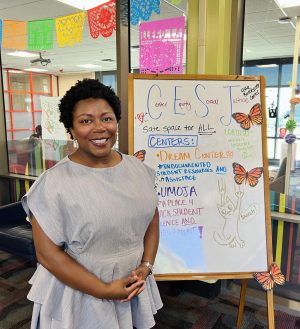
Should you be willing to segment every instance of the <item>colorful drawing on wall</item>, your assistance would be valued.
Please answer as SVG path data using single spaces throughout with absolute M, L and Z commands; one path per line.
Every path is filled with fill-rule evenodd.
M 67 140 L 66 131 L 63 124 L 59 120 L 59 114 L 58 105 L 60 101 L 60 97 L 56 97 L 40 96 L 42 111 L 41 123 L 42 129 L 42 136 L 43 140 Z
M 184 31 L 185 18 L 182 15 L 181 17 L 149 22 L 140 24 L 140 73 L 179 74 L 183 73 L 183 63 Z
M 233 113 L 232 116 L 236 121 L 243 129 L 248 130 L 250 129 L 251 125 L 261 125 L 263 120 L 261 108 L 261 104 L 257 103 L 251 109 L 248 115 L 244 113 L 241 112 Z

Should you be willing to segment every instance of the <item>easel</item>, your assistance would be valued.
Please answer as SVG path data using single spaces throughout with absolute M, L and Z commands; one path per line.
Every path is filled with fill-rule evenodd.
M 265 89 L 265 82 L 263 77 L 231 76 L 189 75 L 176 76 L 174 75 L 147 75 L 129 74 L 129 121 L 128 125 L 129 137 L 129 154 L 133 154 L 135 150 L 134 145 L 134 134 L 135 128 L 134 121 L 135 119 L 134 106 L 141 109 L 145 108 L 146 99 L 143 93 L 136 92 L 137 97 L 135 99 L 135 87 L 138 91 L 139 80 L 148 80 L 152 83 L 147 86 L 154 85 L 156 86 L 165 80 L 175 81 L 180 80 L 186 80 L 186 82 L 197 80 L 202 81 L 214 80 L 235 81 L 241 81 L 241 83 L 248 81 L 260 81 L 260 87 L 261 103 L 263 119 L 263 127 L 261 135 L 262 139 L 262 149 L 263 161 L 262 166 L 264 171 L 263 175 L 264 179 L 264 196 L 265 213 L 264 211 L 266 240 L 264 242 L 267 259 L 262 266 L 267 270 L 273 262 L 272 250 L 270 201 L 267 150 L 266 120 L 264 91 Z M 247 279 L 254 279 L 252 269 L 248 272 L 241 272 L 235 271 L 225 272 L 191 273 L 183 273 L 155 274 L 156 281 L 201 280 L 206 281 L 210 280 L 231 279 L 241 279 L 242 283 L 239 307 L 237 319 L 237 324 L 239 328 L 242 324 L 245 301 L 247 283 Z M 266 295 L 267 299 L 268 321 L 268 329 L 275 329 L 274 321 L 273 291 L 268 291 Z M 147 147 L 146 143 L 138 148 Z M 144 101 L 138 103 L 139 97 Z M 135 86 L 134 82 L 137 82 Z M 195 90 L 190 88 L 189 90 Z
M 242 326 L 245 303 L 246 292 L 247 284 L 247 279 L 242 279 L 242 282 L 240 294 L 240 301 L 238 310 L 237 323 L 237 328 L 239 328 Z M 275 329 L 274 312 L 273 291 L 274 290 L 271 290 L 266 292 L 267 307 L 268 317 L 268 328 L 270 329 Z

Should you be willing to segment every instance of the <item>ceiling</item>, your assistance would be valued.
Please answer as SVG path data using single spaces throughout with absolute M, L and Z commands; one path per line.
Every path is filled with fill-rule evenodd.
M 265 59 L 272 58 L 280 58 L 293 57 L 295 37 L 296 15 L 300 16 L 300 0 L 298 1 L 299 7 L 296 7 L 291 10 L 284 10 L 280 9 L 275 0 L 246 0 L 245 12 L 244 35 L 243 60 Z M 284 17 L 292 17 L 290 22 L 283 24 L 278 22 L 279 19 Z
M 274 0 L 246 0 L 245 14 L 244 43 L 243 60 L 261 59 L 279 57 L 293 57 L 296 20 L 294 16 L 290 23 L 282 24 L 278 23 L 278 19 L 282 17 L 288 16 L 288 13 L 280 9 Z M 82 44 L 77 44 L 72 47 L 67 46 L 62 48 L 58 47 L 56 40 L 54 40 L 54 49 L 48 50 L 42 52 L 42 57 L 52 61 L 45 67 L 49 72 L 58 75 L 71 72 L 90 71 L 92 69 L 86 69 L 76 66 L 79 64 L 90 64 L 99 65 L 92 71 L 110 71 L 116 69 L 116 33 L 108 38 L 101 37 L 94 39 L 90 36 L 88 24 L 86 18 L 84 29 Z M 50 18 L 55 18 L 79 12 L 76 8 L 63 4 L 55 0 L 0 0 L 0 18 L 3 20 L 7 19 L 27 21 Z M 153 14 L 150 20 L 156 20 L 180 16 L 185 13 L 188 0 L 184 0 L 177 6 L 173 5 L 170 0 L 161 0 L 161 11 L 160 15 Z M 12 49 L 2 49 L 2 64 L 4 68 L 25 69 L 31 66 L 29 58 L 20 58 L 7 55 Z M 139 56 L 138 48 L 133 47 L 131 53 L 131 64 L 132 68 L 138 68 L 139 62 L 138 56 Z M 131 46 L 138 46 L 138 25 L 131 27 Z

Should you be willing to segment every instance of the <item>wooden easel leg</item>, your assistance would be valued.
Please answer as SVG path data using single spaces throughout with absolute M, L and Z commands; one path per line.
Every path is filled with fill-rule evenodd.
M 240 298 L 238 311 L 237 322 L 237 328 L 240 328 L 243 322 L 243 316 L 244 312 L 245 300 L 247 284 L 247 279 L 242 279 L 241 282 L 242 282 L 240 294 Z
M 273 293 L 273 290 L 270 290 L 266 292 L 267 300 L 267 304 L 268 322 L 268 328 L 271 329 L 275 329 L 274 311 Z

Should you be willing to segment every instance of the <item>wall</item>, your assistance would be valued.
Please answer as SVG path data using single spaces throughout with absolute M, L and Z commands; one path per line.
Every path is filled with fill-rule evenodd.
M 63 96 L 69 88 L 75 84 L 78 80 L 81 80 L 85 78 L 90 78 L 94 79 L 95 77 L 95 72 L 86 72 L 84 73 L 78 73 L 74 74 L 62 75 L 58 77 L 58 94 L 59 96 Z

